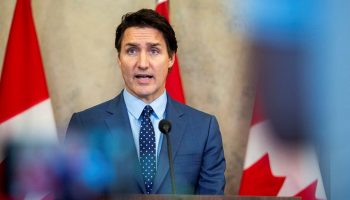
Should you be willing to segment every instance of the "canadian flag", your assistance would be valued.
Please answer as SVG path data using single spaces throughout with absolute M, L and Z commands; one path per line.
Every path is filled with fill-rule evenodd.
M 303 146 L 287 145 L 277 138 L 274 134 L 269 120 L 264 116 L 263 107 L 259 98 L 256 98 L 248 141 L 246 156 L 239 194 L 241 195 L 260 196 L 298 196 L 305 200 L 326 199 L 324 188 L 317 158 L 314 149 L 310 146 Z
M 171 97 L 180 102 L 185 103 L 184 91 L 183 89 L 179 64 L 178 62 L 177 55 L 175 55 L 175 59 L 174 64 L 168 75 L 166 83 L 166 87 L 167 91 Z M 156 11 L 160 14 L 164 16 L 169 22 L 170 24 L 169 11 L 169 7 L 168 0 L 157 0 Z
M 18 0 L 15 9 L 12 24 L 10 31 L 1 75 L 0 86 L 0 160 L 1 164 L 0 171 L 0 179 L 2 179 L 4 171 L 3 163 L 4 157 L 4 147 L 8 141 L 22 141 L 33 140 L 54 143 L 58 142 L 54 117 L 46 83 L 42 60 L 33 20 L 30 0 Z

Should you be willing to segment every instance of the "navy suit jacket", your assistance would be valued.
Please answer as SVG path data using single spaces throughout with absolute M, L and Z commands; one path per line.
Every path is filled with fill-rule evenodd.
M 172 123 L 172 128 L 170 133 L 176 188 L 178 194 L 224 194 L 225 181 L 224 172 L 226 167 L 220 130 L 216 118 L 213 116 L 197 110 L 173 100 L 168 96 L 166 111 L 166 119 Z M 105 135 L 111 136 L 112 146 L 118 146 L 118 148 L 114 149 L 117 155 L 113 157 L 117 176 L 112 192 L 117 193 L 122 193 L 141 194 L 145 193 L 145 188 L 142 176 L 140 171 L 140 167 L 136 149 L 126 107 L 122 93 L 113 99 L 78 113 L 74 113 L 70 121 L 67 131 L 66 140 L 76 134 L 85 137 L 93 132 L 97 133 L 97 137 Z M 157 194 L 171 194 L 171 183 L 167 153 L 166 138 L 164 138 L 161 145 L 161 149 L 158 160 L 156 178 L 155 176 L 152 193 Z

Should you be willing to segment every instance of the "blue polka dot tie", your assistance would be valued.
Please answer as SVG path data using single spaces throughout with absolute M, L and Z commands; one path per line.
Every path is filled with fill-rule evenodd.
M 140 160 L 141 170 L 147 194 L 150 194 L 152 190 L 153 182 L 154 178 L 156 174 L 156 150 L 155 135 L 153 126 L 151 121 L 150 116 L 153 111 L 152 107 L 148 105 L 143 109 L 143 111 L 141 115 L 141 121 L 139 141 L 140 153 Z

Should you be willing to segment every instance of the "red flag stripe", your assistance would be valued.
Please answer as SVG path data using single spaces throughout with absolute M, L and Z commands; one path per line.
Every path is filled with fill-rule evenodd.
M 166 83 L 166 88 L 172 98 L 173 98 L 180 102 L 185 103 L 185 99 L 183 89 L 182 82 L 180 74 L 180 70 L 178 62 L 177 56 L 175 56 L 175 61 L 173 66 L 168 75 Z
M 11 118 L 38 103 L 49 98 L 48 93 L 39 46 L 34 25 L 31 9 L 30 0 L 18 0 L 16 6 L 7 46 L 0 83 L 0 123 L 1 123 Z
M 162 1 L 164 2 L 157 3 L 156 10 L 158 13 L 162 15 L 170 22 L 169 16 L 168 1 Z

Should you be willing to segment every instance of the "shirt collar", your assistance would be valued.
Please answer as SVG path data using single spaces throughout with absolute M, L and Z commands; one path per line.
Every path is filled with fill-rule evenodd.
M 155 116 L 155 117 L 159 119 L 164 117 L 167 101 L 167 96 L 165 90 L 164 93 L 152 102 L 149 104 L 147 104 L 138 98 L 129 93 L 125 88 L 123 91 L 123 95 L 126 106 L 128 111 L 131 115 L 137 119 L 140 117 L 143 110 L 146 105 L 150 105 L 152 108 L 154 112 L 151 114 Z

